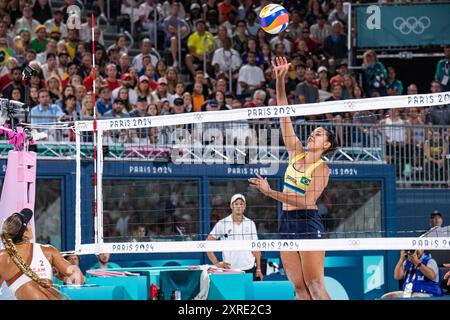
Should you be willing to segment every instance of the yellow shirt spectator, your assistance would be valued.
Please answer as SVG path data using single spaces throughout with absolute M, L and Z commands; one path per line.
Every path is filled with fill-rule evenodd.
M 198 32 L 193 33 L 188 39 L 188 47 L 191 48 L 191 47 L 195 48 L 195 54 L 199 56 L 203 56 L 203 48 L 207 48 L 207 53 L 211 52 L 212 49 L 214 44 L 213 41 L 213 36 L 210 32 L 206 31 L 205 31 L 203 35 L 199 35 Z M 207 38 L 206 40 L 204 39 Z

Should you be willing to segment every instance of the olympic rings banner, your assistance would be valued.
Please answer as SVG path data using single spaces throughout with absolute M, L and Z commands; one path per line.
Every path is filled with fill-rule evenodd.
M 361 48 L 417 46 L 418 45 L 431 45 L 450 44 L 450 21 L 449 17 L 450 9 L 450 3 L 437 3 L 435 4 L 423 4 L 417 5 L 413 4 L 403 5 L 371 5 L 357 6 L 356 11 L 357 43 L 357 47 Z

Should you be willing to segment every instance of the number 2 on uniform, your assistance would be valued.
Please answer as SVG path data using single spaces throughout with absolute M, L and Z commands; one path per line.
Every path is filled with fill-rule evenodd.
M 44 267 L 44 263 L 43 260 L 39 260 L 40 266 L 43 267 Z

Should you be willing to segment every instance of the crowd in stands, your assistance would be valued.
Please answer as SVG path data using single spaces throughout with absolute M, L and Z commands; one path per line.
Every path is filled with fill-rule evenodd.
M 27 102 L 31 107 L 31 124 L 37 124 L 92 119 L 95 108 L 98 118 L 118 118 L 151 116 L 276 105 L 275 84 L 271 68 L 271 60 L 276 56 L 286 56 L 291 63 L 286 87 L 289 103 L 293 104 L 418 93 L 417 86 L 397 75 L 394 66 L 385 66 L 374 50 L 368 50 L 363 54 L 362 81 L 358 81 L 354 70 L 348 68 L 347 53 L 347 29 L 348 13 L 340 0 L 283 1 L 283 5 L 290 12 L 290 21 L 286 30 L 272 37 L 258 26 L 258 13 L 270 0 L 193 0 L 189 1 L 123 0 L 120 7 L 113 3 L 112 19 L 118 22 L 120 17 L 128 17 L 141 52 L 133 57 L 124 34 L 118 34 L 115 43 L 109 45 L 105 43 L 102 25 L 94 27 L 95 69 L 93 63 L 90 27 L 91 19 L 83 16 L 80 29 L 71 29 L 65 23 L 68 17 L 67 8 L 78 3 L 74 0 L 65 0 L 62 8 L 51 8 L 49 0 L 19 1 L 0 1 L 0 89 L 3 97 Z M 421 151 L 432 142 L 433 131 L 408 128 L 414 125 L 430 124 L 446 126 L 450 125 L 450 106 L 431 106 L 426 108 L 389 111 L 346 113 L 333 113 L 305 117 L 295 121 L 319 121 L 333 125 L 346 124 L 377 124 L 387 137 L 387 156 L 403 154 L 406 145 L 420 145 Z M 430 92 L 450 91 L 449 71 L 450 45 L 444 48 L 445 57 L 436 66 L 435 79 L 431 79 Z M 119 135 L 119 142 L 133 142 L 141 138 L 150 144 L 170 143 L 171 128 L 153 128 L 144 133 L 138 132 L 127 136 Z M 448 147 L 448 134 L 440 129 L 441 141 L 436 155 L 427 157 L 438 161 Z M 22 70 L 28 65 L 39 71 L 29 79 L 29 96 L 25 96 L 25 82 L 22 78 Z M 351 145 L 354 141 L 338 128 L 337 137 L 341 146 Z M 216 141 L 224 141 L 222 128 L 213 127 L 211 132 Z M 105 1 L 98 1 L 99 19 L 105 18 Z M 249 135 L 249 129 L 241 126 L 246 139 Z M 67 138 L 74 141 L 74 134 L 66 134 Z

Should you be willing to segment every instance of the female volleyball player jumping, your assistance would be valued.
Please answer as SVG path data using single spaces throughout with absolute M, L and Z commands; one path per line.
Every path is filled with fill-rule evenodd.
M 67 283 L 74 284 L 80 284 L 84 283 L 84 278 L 78 267 L 72 265 L 64 259 L 58 250 L 53 247 L 30 242 L 33 237 L 31 225 L 28 223 L 33 215 L 31 209 L 23 209 L 21 212 L 13 214 L 7 218 L 3 224 L 1 236 L 5 249 L 0 250 L 0 285 L 4 280 L 12 292 L 18 300 L 49 300 L 62 299 L 60 292 L 54 288 L 52 284 L 53 268 L 55 268 L 61 276 L 61 280 Z
M 279 221 L 279 230 L 281 238 L 290 239 L 319 239 L 325 236 L 325 229 L 319 216 L 316 203 L 328 183 L 329 168 L 321 158 L 323 154 L 333 149 L 335 144 L 334 134 L 324 127 L 318 127 L 312 132 L 307 141 L 307 151 L 305 151 L 299 139 L 296 135 L 290 117 L 285 117 L 280 119 L 283 140 L 289 155 L 289 165 L 285 172 L 283 193 L 272 190 L 267 180 L 259 175 L 255 178 L 249 179 L 249 183 L 265 195 L 283 203 L 283 211 Z M 330 299 L 324 285 L 324 263 L 325 251 L 306 251 L 302 252 L 282 251 L 280 255 L 288 278 L 293 284 L 298 299 Z M 288 105 L 285 88 L 286 78 L 290 65 L 285 58 L 278 57 L 272 64 L 276 77 L 276 84 L 277 104 L 281 106 Z

